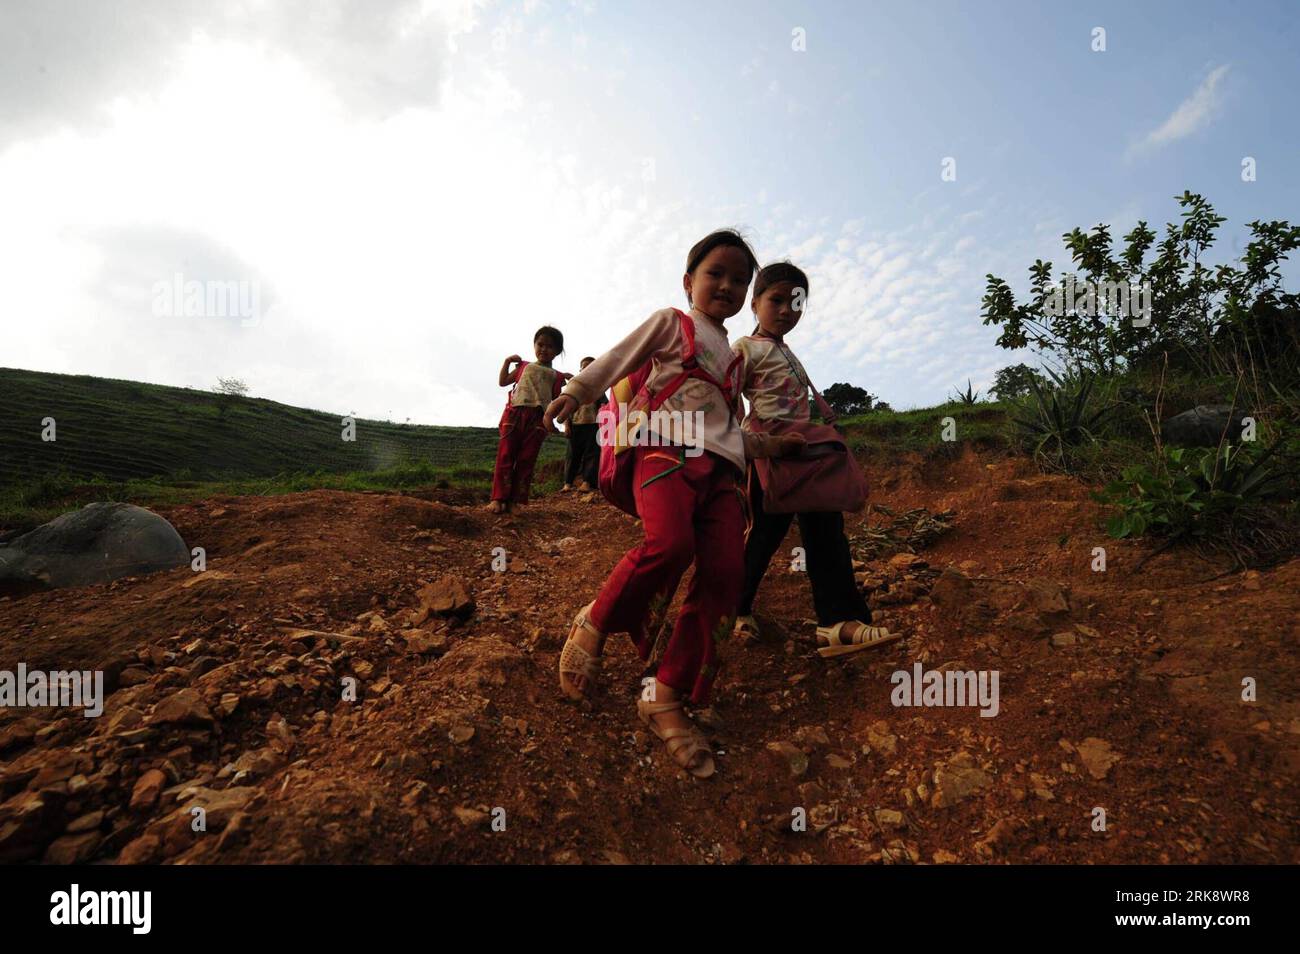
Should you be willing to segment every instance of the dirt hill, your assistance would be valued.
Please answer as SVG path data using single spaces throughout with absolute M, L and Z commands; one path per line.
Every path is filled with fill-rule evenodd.
M 159 509 L 209 560 L 205 573 L 182 570 L 90 588 L 0 599 L 0 669 L 104 667 L 114 687 L 101 719 L 47 710 L 0 710 L 0 861 L 377 862 L 1300 862 L 1300 696 L 1296 650 L 1300 628 L 1300 560 L 1263 573 L 1231 574 L 1172 551 L 1134 572 L 1145 545 L 1109 540 L 1084 485 L 1037 474 L 1025 461 L 968 450 L 960 459 L 923 463 L 918 456 L 872 474 L 878 510 L 849 520 L 879 619 L 909 638 L 877 652 L 826 662 L 814 654 L 807 579 L 775 563 L 758 601 L 771 641 L 754 647 L 727 641 L 714 707 L 700 715 L 719 751 L 717 776 L 702 783 L 679 771 L 634 717 L 642 665 L 625 637 L 610 638 L 603 690 L 587 710 L 563 702 L 555 685 L 558 653 L 573 614 L 638 534 L 633 521 L 597 500 L 552 494 L 514 516 L 494 517 L 461 490 L 412 495 L 318 491 L 272 498 L 230 497 Z M 1000 672 L 1000 713 L 987 719 L 974 708 L 895 708 L 891 673 L 923 667 Z M 879 528 L 939 527 L 913 557 Z M 191 807 L 205 806 L 207 832 L 193 832 Z M 1256 680 L 1257 702 L 1242 702 L 1242 678 Z M 1095 546 L 1106 547 L 1107 570 L 1092 570 Z M 341 700 L 348 676 L 356 679 L 358 702 Z M 795 808 L 807 813 L 807 832 L 791 831 Z M 949 532 L 924 518 L 952 510 Z M 1094 830 L 1095 807 L 1105 809 L 1106 831 Z

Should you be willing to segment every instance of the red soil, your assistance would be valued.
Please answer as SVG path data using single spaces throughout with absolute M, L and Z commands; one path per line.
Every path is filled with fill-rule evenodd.
M 602 690 L 587 709 L 561 701 L 554 669 L 569 621 L 638 533 L 631 520 L 600 502 L 553 494 L 512 516 L 495 517 L 456 491 L 405 496 L 320 491 L 273 498 L 223 498 L 161 510 L 190 545 L 207 549 L 207 572 L 180 570 L 101 586 L 0 599 L 0 669 L 104 668 L 113 691 L 99 720 L 59 709 L 0 711 L 0 860 L 292 862 L 786 862 L 1300 862 L 1300 693 L 1296 683 L 1300 559 L 1263 573 L 1231 574 L 1175 550 L 1134 571 L 1147 545 L 1106 539 L 1099 507 L 1078 482 L 1035 474 L 1024 462 L 968 453 L 956 462 L 904 463 L 876 474 L 878 504 L 956 511 L 954 529 L 921 554 L 931 571 L 881 560 L 867 572 L 896 584 L 877 619 L 910 638 L 880 650 L 825 662 L 814 653 L 807 580 L 775 563 L 758 601 L 773 641 L 753 647 L 726 642 L 714 706 L 702 716 L 720 753 L 715 778 L 699 782 L 678 769 L 634 717 L 643 666 L 625 637 L 610 638 Z M 983 719 L 976 708 L 894 708 L 890 675 L 915 663 L 1000 672 L 1000 714 Z M 414 652 L 404 638 L 422 586 L 443 575 L 464 582 L 477 604 L 467 621 L 422 619 Z M 960 566 L 970 585 L 950 577 L 938 606 L 923 592 L 945 566 Z M 192 832 L 189 807 L 207 805 L 208 831 Z M 340 701 L 345 676 L 357 677 L 360 702 Z M 1257 702 L 1242 701 L 1242 678 L 1256 680 Z M 791 831 L 793 809 L 807 811 L 807 832 Z M 1107 570 L 1093 571 L 1093 547 L 1106 547 Z M 509 570 L 492 570 L 495 547 L 505 548 Z M 1105 808 L 1106 831 L 1094 831 L 1094 807 Z M 244 755 L 239 781 L 223 768 Z M 1055 646 L 1049 637 L 1069 632 L 1075 644 Z M 879 515 L 850 517 L 851 532 Z

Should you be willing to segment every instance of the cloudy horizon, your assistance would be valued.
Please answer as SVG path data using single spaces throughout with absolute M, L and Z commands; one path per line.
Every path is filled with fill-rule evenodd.
M 821 387 L 849 380 L 899 408 L 934 405 L 967 381 L 986 391 L 997 369 L 1025 357 L 999 349 L 978 315 L 987 272 L 1023 291 L 1035 257 L 1066 265 L 1061 233 L 1106 221 L 1116 241 L 1141 218 L 1158 231 L 1179 213 L 1173 195 L 1198 190 L 1227 218 L 1216 247 L 1218 261 L 1235 258 L 1251 218 L 1300 220 L 1294 170 L 1300 139 L 1281 91 L 1296 86 L 1295 19 L 1282 4 L 1259 4 L 1250 17 L 1209 4 L 1100 4 L 1083 11 L 1021 3 L 987 11 L 960 4 L 713 5 L 471 0 L 120 2 L 8 0 L 0 10 L 0 253 L 7 303 L 0 366 L 212 389 L 218 377 L 241 377 L 255 396 L 330 411 L 425 424 L 494 425 L 505 397 L 495 378 L 506 354 L 530 355 L 533 330 L 551 323 L 566 333 L 565 371 L 616 342 L 656 308 L 683 304 L 681 273 L 687 248 L 713 227 L 741 227 L 763 262 L 788 257 L 810 272 L 809 313 L 789 340 Z M 186 282 L 233 292 L 222 317 L 186 309 Z M 728 323 L 733 337 L 750 331 L 747 308 Z M 1242 158 L 1256 160 L 1257 180 L 1242 181 Z M 956 180 L 940 177 L 951 157 Z

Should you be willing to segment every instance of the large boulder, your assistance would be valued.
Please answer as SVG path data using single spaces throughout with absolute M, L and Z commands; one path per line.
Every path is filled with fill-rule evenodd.
M 1243 418 L 1247 415 L 1245 411 L 1238 409 L 1234 411 L 1232 405 L 1220 404 L 1216 405 L 1199 405 L 1190 410 L 1167 419 L 1161 423 L 1161 433 L 1163 441 L 1173 445 L 1198 447 L 1217 446 L 1225 430 L 1228 430 L 1227 440 L 1234 444 L 1240 442 Z
M 106 582 L 125 576 L 140 575 L 187 565 L 190 560 L 189 550 L 175 528 L 164 518 L 146 509 L 123 503 L 95 503 L 75 512 L 63 515 L 19 537 L 0 547 L 0 585 L 64 587 L 89 585 Z

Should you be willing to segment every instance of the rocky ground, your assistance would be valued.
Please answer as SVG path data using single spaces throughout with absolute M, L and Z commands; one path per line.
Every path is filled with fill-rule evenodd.
M 700 782 L 679 771 L 634 717 L 643 666 L 624 637 L 610 639 L 603 690 L 589 708 L 562 702 L 554 671 L 568 622 L 637 534 L 633 521 L 595 499 L 553 495 L 512 516 L 496 517 L 456 490 L 406 496 L 321 491 L 273 498 L 223 498 L 159 511 L 208 556 L 206 571 L 177 570 L 102 586 L 0 597 L 0 669 L 103 668 L 110 693 L 100 719 L 65 710 L 0 709 L 0 861 L 9 862 L 1042 862 L 1059 863 L 1300 862 L 1300 694 L 1297 659 L 1300 559 L 1261 573 L 1231 573 L 1174 550 L 1135 570 L 1146 545 L 1108 540 L 1086 486 L 1033 472 L 1024 461 L 970 452 L 946 463 L 910 460 L 874 473 L 876 509 L 848 521 L 878 620 L 909 637 L 882 650 L 825 662 L 814 653 L 807 579 L 775 563 L 758 603 L 768 641 L 752 647 L 727 641 L 714 706 L 698 715 L 719 751 L 716 777 Z M 998 671 L 1000 712 L 982 719 L 977 708 L 895 708 L 890 674 L 919 662 L 927 669 Z M 1244 678 L 1255 680 L 1256 701 L 1242 701 Z M 1096 546 L 1106 548 L 1106 570 L 1094 570 Z

